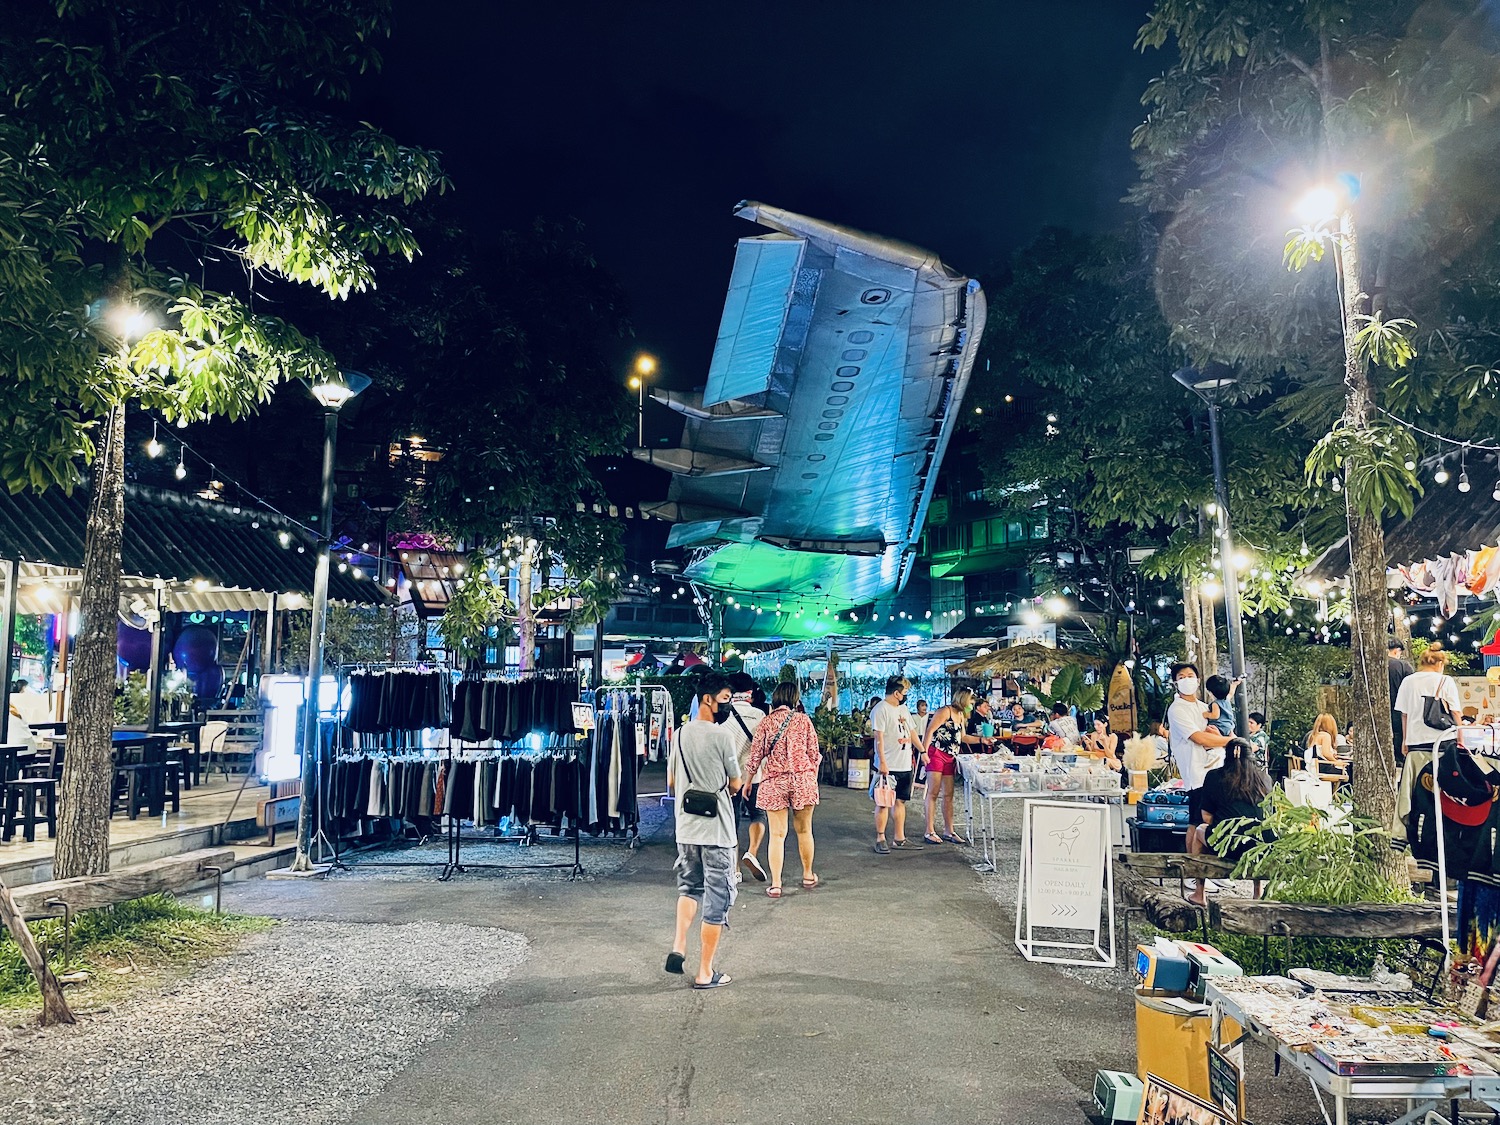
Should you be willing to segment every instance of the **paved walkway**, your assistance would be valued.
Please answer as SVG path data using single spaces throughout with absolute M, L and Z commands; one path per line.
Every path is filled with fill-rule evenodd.
M 530 956 L 517 972 L 441 1041 L 420 1048 L 385 1093 L 350 1119 L 350 1125 L 448 1125 L 563 1122 L 579 1125 L 698 1122 L 720 1125 L 825 1122 L 1039 1125 L 1083 1121 L 1093 1076 L 1098 1068 L 1134 1067 L 1133 999 L 1098 971 L 1065 972 L 1024 962 L 1012 947 L 1010 911 L 987 896 L 964 856 L 951 846 L 880 857 L 870 851 L 869 802 L 863 793 L 827 789 L 815 821 L 821 889 L 800 892 L 795 848 L 790 843 L 786 898 L 773 903 L 751 882 L 734 910 L 719 962 L 736 980 L 724 990 L 696 993 L 661 968 L 670 940 L 675 896 L 670 839 L 649 843 L 609 876 L 572 883 L 471 873 L 447 882 L 373 876 L 304 883 L 254 882 L 226 889 L 227 908 L 290 917 L 372 922 L 445 921 L 518 930 L 530 939 Z

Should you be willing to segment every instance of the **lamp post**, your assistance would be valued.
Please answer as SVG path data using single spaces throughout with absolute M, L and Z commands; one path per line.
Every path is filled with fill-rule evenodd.
M 638 391 L 638 447 L 644 448 L 644 390 L 647 379 L 656 370 L 656 359 L 648 354 L 641 354 L 635 361 L 634 372 L 629 381 L 629 386 Z
M 350 371 L 309 386 L 311 392 L 322 408 L 324 421 L 320 522 L 317 544 L 309 636 L 308 676 L 305 697 L 301 768 L 301 788 L 297 832 L 297 851 L 290 870 L 295 872 L 313 871 L 310 853 L 313 836 L 313 809 L 321 748 L 319 699 L 327 609 L 338 413 L 341 407 L 370 385 L 371 380 L 363 374 Z
M 1217 504 L 1219 548 L 1232 678 L 1242 680 L 1245 672 L 1245 654 L 1240 607 L 1240 599 L 1219 425 L 1219 409 L 1224 397 L 1237 380 L 1231 369 L 1219 364 L 1211 364 L 1209 373 L 1188 366 L 1174 373 L 1174 379 L 1204 402 L 1208 412 L 1216 504 Z M 1241 684 L 1234 694 L 1236 734 L 1242 737 L 1248 736 L 1247 717 Z

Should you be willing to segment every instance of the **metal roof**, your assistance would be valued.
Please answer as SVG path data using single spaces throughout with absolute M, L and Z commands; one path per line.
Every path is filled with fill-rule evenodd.
M 681 449 L 636 451 L 638 457 L 675 473 L 668 502 L 653 512 L 678 518 L 667 545 L 712 549 L 687 568 L 686 577 L 725 594 L 774 596 L 789 606 L 801 597 L 813 600 L 823 621 L 793 631 L 828 632 L 839 611 L 871 605 L 906 586 L 940 462 L 952 434 L 983 330 L 986 305 L 980 287 L 924 250 L 763 205 L 745 202 L 735 213 L 775 232 L 740 240 L 705 390 L 701 396 L 662 392 L 652 396 L 687 417 Z
M 310 595 L 315 564 L 315 540 L 292 521 L 267 511 L 214 503 L 161 490 L 126 485 L 121 568 L 128 587 L 135 580 L 160 579 L 183 588 L 174 594 L 174 608 L 183 608 L 182 597 L 199 597 L 215 608 L 227 608 L 235 593 Z M 22 574 L 40 574 L 35 565 L 79 571 L 83 563 L 88 494 L 83 488 L 68 493 L 54 487 L 43 492 L 0 493 L 0 557 L 32 564 Z M 371 576 L 356 580 L 352 573 L 330 569 L 330 600 L 379 605 L 389 600 Z
M 1471 487 L 1469 492 L 1460 492 L 1454 479 L 1443 485 L 1429 484 L 1409 519 L 1392 518 L 1385 521 L 1385 545 L 1388 567 L 1404 566 L 1500 544 L 1500 505 L 1492 497 L 1497 481 L 1497 467 L 1487 457 L 1471 454 L 1466 465 Z M 1344 579 L 1349 567 L 1347 536 L 1326 550 L 1306 573 L 1305 577 L 1326 582 Z

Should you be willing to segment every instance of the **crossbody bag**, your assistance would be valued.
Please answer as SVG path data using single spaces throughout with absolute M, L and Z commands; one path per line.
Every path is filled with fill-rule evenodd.
M 706 818 L 716 818 L 719 814 L 718 794 L 724 787 L 713 791 L 697 788 L 689 767 L 679 731 L 677 737 L 677 754 L 683 770 L 687 777 L 689 788 L 681 795 L 680 806 L 685 813 Z

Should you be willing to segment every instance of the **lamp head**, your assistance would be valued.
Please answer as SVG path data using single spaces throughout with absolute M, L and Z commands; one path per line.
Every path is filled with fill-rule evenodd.
M 317 401 L 326 409 L 336 411 L 367 388 L 371 383 L 371 379 L 362 373 L 351 371 L 340 371 L 337 376 L 327 377 L 318 382 L 311 384 L 309 389 Z
M 642 376 L 648 376 L 655 372 L 657 364 L 656 358 L 648 354 L 642 354 L 637 359 L 635 363 L 635 371 Z
M 1206 401 L 1218 402 L 1229 389 L 1238 384 L 1237 376 L 1232 368 L 1222 363 L 1210 362 L 1201 369 L 1189 366 L 1180 369 L 1173 374 L 1174 380 Z

